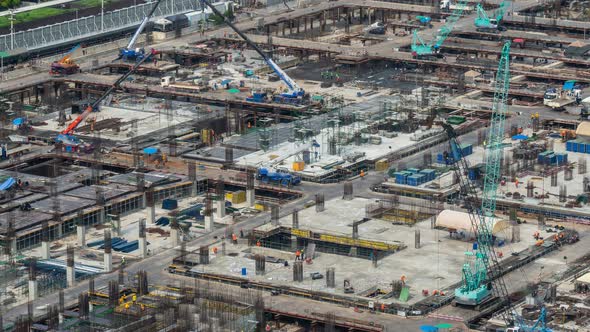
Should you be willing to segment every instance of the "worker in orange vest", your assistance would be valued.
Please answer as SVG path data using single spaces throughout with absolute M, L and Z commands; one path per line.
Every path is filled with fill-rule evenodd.
M 217 247 L 214 247 L 213 249 L 213 253 L 216 254 L 217 254 L 218 251 Z
M 365 175 L 365 173 L 363 169 L 362 171 L 361 169 L 360 174 L 361 179 L 363 179 Z
M 237 237 L 235 233 L 232 233 L 232 240 L 234 245 L 238 244 L 237 243 Z
M 295 259 L 296 261 L 300 259 L 301 252 L 299 251 L 301 250 L 297 250 L 295 254 Z

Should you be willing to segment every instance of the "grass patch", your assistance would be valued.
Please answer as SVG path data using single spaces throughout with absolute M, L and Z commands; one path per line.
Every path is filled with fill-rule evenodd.
M 81 1 L 76 1 L 71 3 L 73 7 L 79 8 L 80 9 L 85 8 L 89 8 L 101 6 L 101 0 L 79 0 Z M 105 5 L 109 4 L 113 2 L 113 0 L 105 0 L 104 3 Z
M 21 13 L 15 15 L 15 19 L 14 24 L 25 23 L 43 19 L 54 16 L 69 12 L 67 9 L 61 9 L 49 7 L 44 8 L 40 8 L 25 12 Z M 9 17 L 5 16 L 0 18 L 0 27 L 10 27 L 10 22 Z
M 15 25 L 44 19 L 66 13 L 70 12 L 74 12 L 78 9 L 97 7 L 101 6 L 101 0 L 79 0 L 71 3 L 71 8 L 58 8 L 50 7 L 40 8 L 25 12 L 16 14 L 14 23 Z M 10 27 L 9 16 L 0 17 L 0 28 Z M 105 5 L 114 2 L 114 0 L 104 0 Z

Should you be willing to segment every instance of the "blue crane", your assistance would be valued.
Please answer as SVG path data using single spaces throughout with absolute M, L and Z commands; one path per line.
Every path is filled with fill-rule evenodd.
M 150 56 L 154 53 L 146 54 L 144 49 L 136 48 L 134 47 L 140 34 L 142 33 L 150 19 L 153 15 L 158 6 L 162 0 L 157 0 L 155 4 L 145 18 L 142 21 L 132 37 L 126 47 L 120 50 L 119 54 L 118 59 L 133 61 L 137 61 L 141 60 L 144 56 Z
M 279 95 L 274 96 L 274 101 L 279 103 L 298 104 L 306 97 L 305 91 L 291 78 L 266 54 L 253 42 L 243 33 L 226 17 L 207 0 L 201 0 L 201 2 L 209 7 L 216 16 L 223 17 L 225 23 L 234 31 L 251 47 L 263 58 L 266 63 L 278 76 L 286 85 L 288 91 L 284 92 Z M 266 93 L 253 93 L 252 97 L 248 98 L 248 101 L 261 102 L 266 101 Z M 202 9 L 204 10 L 204 5 Z
M 506 11 L 508 7 L 509 2 L 503 1 L 500 5 L 494 12 L 492 17 L 488 16 L 481 3 L 477 3 L 477 16 L 474 21 L 475 26 L 477 31 L 484 32 L 494 32 L 507 30 L 501 26 L 501 22 Z
M 429 42 L 425 42 L 418 34 L 418 29 L 413 30 L 413 35 L 411 47 L 413 58 L 440 58 L 443 56 L 439 52 L 441 46 L 447 38 L 453 29 L 456 23 L 463 14 L 468 0 L 461 0 L 445 23 L 439 30 L 435 38 Z

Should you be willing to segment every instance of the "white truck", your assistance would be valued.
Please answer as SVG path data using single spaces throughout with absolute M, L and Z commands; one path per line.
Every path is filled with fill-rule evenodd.
M 543 104 L 549 107 L 555 111 L 561 111 L 565 110 L 565 107 L 576 102 L 581 97 L 581 91 L 580 87 L 575 85 L 573 81 L 569 81 L 564 84 L 563 88 L 559 89 L 555 88 L 550 88 L 545 91 L 543 99 Z
M 170 76 L 165 76 L 161 78 L 160 86 L 164 87 L 168 87 L 187 92 L 200 92 L 207 91 L 208 87 L 199 85 L 182 82 L 176 82 L 174 77 Z

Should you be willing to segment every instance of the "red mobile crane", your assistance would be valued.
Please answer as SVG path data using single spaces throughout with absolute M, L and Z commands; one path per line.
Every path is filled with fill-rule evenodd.
M 100 103 L 111 94 L 114 90 L 118 88 L 120 84 L 128 78 L 131 74 L 135 72 L 140 65 L 152 56 L 145 56 L 138 61 L 130 70 L 120 77 L 95 101 L 85 109 L 83 113 L 79 115 L 76 119 L 69 124 L 67 128 L 62 131 L 55 139 L 56 143 L 62 145 L 64 150 L 68 152 L 84 152 L 88 153 L 93 151 L 94 147 L 91 144 L 85 143 L 73 135 L 74 131 L 81 122 L 92 112 L 97 109 Z

